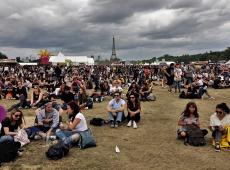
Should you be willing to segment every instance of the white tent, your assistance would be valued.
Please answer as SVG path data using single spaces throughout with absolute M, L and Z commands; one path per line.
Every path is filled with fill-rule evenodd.
M 86 65 L 94 65 L 94 60 L 93 58 L 89 58 L 86 56 L 65 56 L 63 53 L 59 52 L 57 56 L 51 56 L 49 60 L 49 62 L 50 62 L 55 65 L 58 63 L 67 63 L 65 62 L 70 61 L 74 64 L 73 65 L 85 64 Z

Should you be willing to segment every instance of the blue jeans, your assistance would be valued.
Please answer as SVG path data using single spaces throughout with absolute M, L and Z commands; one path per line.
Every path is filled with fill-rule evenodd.
M 3 135 L 5 136 L 1 136 L 0 139 L 0 143 L 6 141 L 14 141 L 13 137 L 9 135 Z
M 113 116 L 112 112 L 108 112 L 109 120 L 112 121 L 116 121 L 121 122 L 122 121 L 122 117 L 124 113 L 122 112 L 116 112 L 116 116 Z
M 56 134 L 57 137 L 62 140 L 65 144 L 70 145 L 75 143 L 79 140 L 80 136 L 76 131 L 72 131 L 66 130 L 57 129 L 55 134 Z M 74 137 L 76 138 L 73 138 Z
M 178 89 L 180 93 L 181 87 L 181 81 L 174 81 L 175 89 Z

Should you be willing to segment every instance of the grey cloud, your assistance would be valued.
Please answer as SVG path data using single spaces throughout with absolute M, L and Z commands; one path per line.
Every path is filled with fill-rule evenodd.
M 125 18 L 127 18 L 133 15 L 134 13 L 144 11 L 150 11 L 155 10 L 159 8 L 161 8 L 169 2 L 171 1 L 167 0 L 156 1 L 146 0 L 132 0 L 128 1 L 120 0 L 92 0 L 90 4 L 89 3 L 90 7 L 91 7 L 86 16 L 89 20 L 89 21 L 99 23 L 118 23 L 122 22 Z
M 18 48 L 20 56 L 24 50 L 26 55 L 43 48 L 47 48 L 55 51 L 62 50 L 65 54 L 86 55 L 102 55 L 102 57 L 110 57 L 112 45 L 112 36 L 115 34 L 117 51 L 118 55 L 125 59 L 143 58 L 147 56 L 159 56 L 166 53 L 179 54 L 185 51 L 194 53 L 195 52 L 205 51 L 208 49 L 223 49 L 230 44 L 229 38 L 230 32 L 220 27 L 230 21 L 230 4 L 225 1 L 181 0 L 124 0 L 73 0 L 69 1 L 63 0 L 44 0 L 34 1 L 22 0 L 20 1 L 5 1 L 1 2 L 0 11 L 0 17 L 1 21 L 0 28 L 0 49 L 13 56 L 19 56 L 16 52 Z M 152 17 L 156 15 L 154 13 L 162 10 L 169 10 L 169 16 L 171 11 L 174 11 L 175 16 L 171 21 L 170 18 L 164 17 L 167 24 L 163 24 L 158 27 L 157 22 Z M 161 23 L 161 17 L 157 21 Z

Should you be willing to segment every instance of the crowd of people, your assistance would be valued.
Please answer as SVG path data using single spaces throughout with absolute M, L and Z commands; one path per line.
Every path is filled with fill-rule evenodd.
M 216 66 L 205 65 L 198 69 L 191 65 L 170 64 L 170 66 L 163 65 L 159 67 L 141 66 L 129 66 L 125 67 L 119 66 L 69 66 L 26 66 L 6 67 L 0 70 L 0 98 L 7 100 L 17 100 L 18 102 L 7 109 L 9 117 L 6 117 L 1 123 L 0 143 L 7 140 L 13 141 L 18 129 L 24 129 L 30 139 L 41 139 L 52 140 L 52 137 L 62 141 L 69 146 L 74 146 L 78 141 L 80 137 L 79 132 L 84 131 L 88 129 L 87 122 L 84 115 L 84 109 L 93 109 L 94 103 L 103 102 L 105 97 L 112 98 L 107 105 L 108 121 L 111 128 L 118 128 L 123 121 L 127 119 L 127 128 L 132 126 L 135 130 L 142 114 L 141 102 L 152 101 L 156 99 L 153 93 L 153 86 L 156 80 L 161 80 L 162 88 L 168 87 L 170 93 L 174 90 L 175 93 L 179 92 L 180 98 L 198 98 L 203 99 L 205 94 L 211 99 L 215 98 L 208 93 L 208 88 L 212 87 L 217 88 L 225 88 L 229 87 L 229 68 Z M 215 149 L 220 150 L 222 136 L 227 133 L 225 126 L 230 125 L 229 113 L 229 109 L 227 105 L 224 103 L 217 105 L 215 114 L 210 117 L 210 129 L 212 130 L 215 143 Z M 198 110 L 195 103 L 189 102 L 182 114 L 178 123 L 181 127 L 178 131 L 178 135 L 181 139 L 186 137 L 187 125 L 192 124 L 200 127 Z M 28 109 L 30 108 L 34 109 L 35 115 L 34 125 L 30 127 L 26 127 L 26 123 L 24 118 L 22 109 Z M 63 122 L 64 113 L 67 113 L 67 123 Z M 203 130 L 204 136 L 209 131 Z

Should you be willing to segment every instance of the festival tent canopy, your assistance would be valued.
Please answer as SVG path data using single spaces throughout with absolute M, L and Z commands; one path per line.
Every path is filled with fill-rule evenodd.
M 85 64 L 88 65 L 94 65 L 94 60 L 93 58 L 89 58 L 86 56 L 65 56 L 63 53 L 59 52 L 57 56 L 52 56 L 50 57 L 49 62 L 53 63 L 54 64 L 61 63 L 65 63 L 69 62 L 73 63 L 73 65 Z
M 37 63 L 19 63 L 19 65 L 24 66 L 35 66 L 39 64 Z

